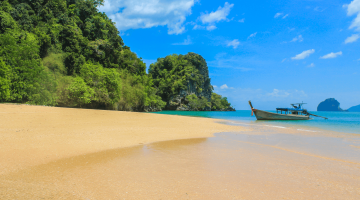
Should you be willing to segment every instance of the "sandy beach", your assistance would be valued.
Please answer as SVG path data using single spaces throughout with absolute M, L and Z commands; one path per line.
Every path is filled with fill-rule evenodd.
M 278 130 L 270 127 L 258 129 L 254 126 L 232 125 L 221 120 L 214 119 L 127 112 L 20 105 L 0 104 L 0 199 L 360 199 L 360 193 L 360 149 L 360 137 L 354 135 L 350 137 L 318 134 L 316 139 L 309 132 L 303 133 L 294 131 Z M 330 147 L 335 144 L 339 144 L 332 155 Z M 322 146 L 316 145 L 322 141 L 328 141 Z

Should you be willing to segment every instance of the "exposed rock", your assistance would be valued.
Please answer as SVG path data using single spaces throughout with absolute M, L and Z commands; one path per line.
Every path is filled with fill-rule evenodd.
M 155 87 L 159 88 L 158 94 L 166 104 L 164 110 L 176 110 L 191 111 L 189 110 L 198 111 L 211 111 L 210 103 L 211 101 L 213 87 L 210 83 L 209 73 L 207 64 L 204 58 L 197 54 L 191 52 L 185 55 L 179 55 L 175 54 L 167 56 L 164 58 L 159 58 L 156 63 L 151 64 L 149 68 L 149 74 L 153 77 Z M 187 100 L 188 95 L 191 95 L 191 99 Z M 233 110 L 233 108 L 228 108 L 227 110 Z
M 317 111 L 347 111 L 340 108 L 340 103 L 334 98 L 329 98 L 319 104 L 317 108 Z
M 163 110 L 157 107 L 144 107 L 143 111 L 146 112 L 156 112 L 161 111 Z
M 211 111 L 236 111 L 233 107 L 229 107 L 225 109 L 211 109 Z
M 191 110 L 189 106 L 182 104 L 179 106 L 178 106 L 176 110 L 181 111 L 190 111 Z
M 198 87 L 194 81 L 190 79 L 187 80 L 187 89 L 185 90 L 180 90 L 179 94 L 173 97 L 172 96 L 166 108 L 166 109 L 171 110 L 191 110 L 186 99 L 186 96 L 193 94 L 194 94 L 199 98 L 204 97 L 210 101 L 211 101 L 212 87 L 210 83 L 209 73 L 207 64 L 205 60 L 202 56 L 198 55 L 197 56 L 200 61 L 196 61 L 188 60 L 199 70 L 200 76 L 201 74 L 202 79 L 200 87 L 202 92 L 198 92 Z M 211 110 L 211 108 L 206 108 L 203 110 Z M 190 74 L 193 78 L 196 74 Z M 196 54 L 190 53 L 187 55 L 194 55 Z

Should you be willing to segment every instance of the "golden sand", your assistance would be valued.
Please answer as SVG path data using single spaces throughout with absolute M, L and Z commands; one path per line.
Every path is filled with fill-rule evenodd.
M 82 109 L 19 105 L 0 104 L 0 165 L 1 169 L 0 174 L 4 174 L 24 168 L 46 163 L 60 159 L 102 151 L 161 141 L 190 138 L 211 137 L 213 133 L 226 131 L 241 130 L 241 127 L 233 127 L 213 122 L 220 120 L 200 118 L 164 115 L 144 113 Z
M 16 105 L 0 105 L 0 199 L 212 199 L 360 199 L 360 163 L 354 160 L 348 162 L 343 160 L 271 143 L 275 138 L 269 133 L 257 135 L 250 128 L 214 123 L 221 120 L 201 118 L 141 113 Z M 233 135 L 220 134 L 212 138 L 213 134 L 220 132 L 234 132 Z M 299 142 L 303 145 L 309 137 Z M 252 140 L 256 137 L 264 139 Z M 352 150 L 359 151 L 357 147 Z

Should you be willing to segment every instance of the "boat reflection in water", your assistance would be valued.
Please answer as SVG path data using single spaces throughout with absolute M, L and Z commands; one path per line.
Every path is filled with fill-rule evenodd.
M 249 105 L 250 105 L 252 112 L 252 116 L 254 113 L 258 121 L 259 120 L 307 120 L 311 119 L 310 116 L 313 116 L 320 117 L 322 116 L 315 115 L 310 113 L 305 109 L 302 108 L 302 105 L 306 103 L 297 103 L 291 104 L 292 108 L 276 108 L 277 113 L 274 113 L 256 109 L 253 108 L 251 101 L 249 101 Z M 328 119 L 324 117 L 323 117 L 321 118 Z

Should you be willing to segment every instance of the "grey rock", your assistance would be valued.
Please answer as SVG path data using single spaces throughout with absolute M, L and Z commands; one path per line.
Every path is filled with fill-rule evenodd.
M 340 103 L 334 98 L 329 98 L 319 104 L 317 108 L 317 111 L 347 111 L 340 108 Z

